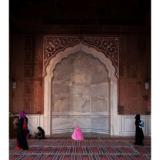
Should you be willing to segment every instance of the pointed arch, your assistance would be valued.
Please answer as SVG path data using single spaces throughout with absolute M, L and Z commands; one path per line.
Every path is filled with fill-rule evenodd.
M 68 56 L 77 52 L 82 51 L 93 56 L 94 57 L 104 64 L 104 65 L 108 71 L 108 76 L 110 79 L 110 116 L 111 114 L 110 123 L 110 134 L 113 135 L 118 135 L 119 132 L 118 127 L 118 123 L 113 123 L 116 121 L 118 122 L 118 117 L 117 108 L 118 104 L 117 99 L 117 78 L 115 75 L 115 68 L 113 65 L 113 64 L 110 59 L 105 56 L 102 52 L 98 51 L 93 47 L 88 47 L 90 46 L 80 43 L 79 43 L 75 45 L 76 46 L 66 48 L 64 51 L 62 51 L 58 52 L 55 56 L 51 58 L 46 67 L 46 74 L 44 78 L 44 123 L 44 127 L 47 135 L 51 135 L 51 86 L 51 80 L 53 76 L 53 71 L 58 63 L 62 61 L 63 59 L 68 57 Z

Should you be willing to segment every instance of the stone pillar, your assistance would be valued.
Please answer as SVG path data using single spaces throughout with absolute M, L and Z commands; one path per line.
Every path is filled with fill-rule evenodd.
M 113 81 L 112 79 L 110 83 L 111 91 L 110 98 L 111 102 L 110 104 L 111 120 L 111 135 L 115 135 L 113 136 L 119 135 L 119 129 L 118 114 L 118 103 L 117 98 L 118 100 L 117 95 L 117 81 L 115 78 Z
M 44 89 L 44 121 L 43 125 L 45 126 L 43 126 L 46 133 L 46 135 L 51 135 L 51 80 L 50 76 L 46 76 L 48 77 L 45 77 L 44 84 L 45 88 Z

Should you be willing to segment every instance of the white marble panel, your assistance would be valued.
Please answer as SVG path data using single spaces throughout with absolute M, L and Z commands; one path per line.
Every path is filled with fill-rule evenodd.
M 108 134 L 110 131 L 110 117 L 106 116 L 107 117 L 93 117 L 91 120 L 91 125 L 94 130 L 98 132 L 103 132 Z
M 28 119 L 28 127 L 30 131 L 31 134 L 35 134 L 34 133 L 37 129 L 37 128 L 40 124 L 40 115 L 27 115 Z
M 74 117 L 67 117 L 63 116 L 65 117 L 55 118 L 57 117 L 53 118 L 52 119 L 52 134 L 59 133 L 64 133 L 66 132 L 71 131 L 75 128 L 74 127 L 78 126 L 83 130 L 81 131 L 85 131 L 85 128 L 91 128 L 89 127 L 91 122 L 90 123 L 90 118 Z
M 92 84 L 90 88 L 92 89 L 90 89 L 91 97 L 91 110 L 94 112 L 104 112 L 104 111 L 108 113 L 109 115 L 109 87 L 108 82 L 104 82 L 106 83 L 100 83 Z
M 147 136 L 151 136 L 151 117 L 152 116 L 148 115 L 146 117 L 146 134 Z
M 79 115 L 79 113 L 75 113 L 75 115 L 72 113 L 66 113 L 64 116 L 63 113 L 57 112 L 59 113 L 55 113 L 52 117 L 52 129 L 51 134 L 57 133 L 61 133 L 72 132 L 74 127 L 77 125 L 82 128 L 83 132 L 90 132 L 101 133 L 110 134 L 110 117 L 105 114 L 107 113 L 102 113 L 98 112 L 91 115 L 85 113 L 83 115 Z M 117 123 L 120 129 L 118 130 L 120 131 L 118 135 L 121 136 L 134 136 L 135 134 L 135 128 L 134 124 L 135 120 L 135 115 L 120 115 L 119 114 Z M 35 114 L 33 115 L 27 115 L 29 122 L 28 126 L 31 133 L 33 135 L 37 128 L 37 126 L 42 126 L 40 127 L 45 128 L 45 122 L 44 124 L 45 118 L 49 119 L 43 115 Z M 145 125 L 143 129 L 145 137 L 146 136 L 151 136 L 151 119 L 150 115 L 142 115 L 140 119 L 144 120 Z
M 79 126 L 82 130 L 84 132 L 89 132 L 104 133 L 108 134 L 110 131 L 110 122 L 109 117 L 105 116 L 106 117 L 100 116 L 94 116 L 90 115 L 86 116 L 79 115 L 79 116 L 72 115 L 68 116 L 64 116 L 60 115 L 62 116 L 53 116 L 52 119 L 52 134 L 59 133 L 67 132 L 73 130 L 74 127 Z
M 70 109 L 71 113 L 72 111 L 79 112 L 90 112 L 90 95 L 89 88 L 88 86 L 80 85 L 73 85 L 71 89 L 71 100 L 70 105 L 71 103 Z
M 119 123 L 120 131 L 119 135 L 124 136 L 135 136 L 135 115 L 125 115 L 123 116 L 119 116 L 119 119 L 121 123 Z M 144 125 L 143 130 L 145 136 L 150 136 L 151 130 L 150 122 L 151 122 L 150 116 L 146 115 L 142 115 L 141 117 L 141 121 L 142 120 L 144 121 Z
M 124 123 L 123 121 L 124 125 L 123 126 L 123 130 L 126 132 L 134 132 L 135 130 L 135 122 L 133 118 L 131 117 L 126 117 L 123 119 Z

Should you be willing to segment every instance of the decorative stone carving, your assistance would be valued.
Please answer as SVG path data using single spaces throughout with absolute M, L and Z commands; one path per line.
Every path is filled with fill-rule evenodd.
M 44 49 L 44 54 L 43 59 L 44 67 L 45 69 L 48 64 L 51 58 L 55 56 L 58 52 L 62 51 L 66 48 L 71 47 L 79 43 L 80 43 L 80 39 L 78 37 L 68 36 L 45 36 L 44 39 L 44 47 L 43 45 Z
M 58 52 L 63 51 L 67 48 L 70 47 L 72 47 L 80 43 L 87 45 L 87 46 L 95 48 L 96 50 L 101 52 L 104 53 L 105 56 L 110 59 L 112 63 L 115 68 L 115 74 L 117 78 L 119 74 L 119 39 L 116 37 L 104 37 L 86 36 L 58 36 L 48 35 L 44 37 L 43 48 L 43 66 L 44 76 L 46 73 L 46 68 L 49 62 Z
M 96 49 L 96 50 L 101 52 L 105 54 L 105 56 L 111 60 L 113 65 L 115 68 L 115 73 L 118 78 L 119 62 L 119 49 L 118 38 L 112 37 L 84 37 L 83 42 L 81 42 L 89 46 L 90 47 L 92 47 Z

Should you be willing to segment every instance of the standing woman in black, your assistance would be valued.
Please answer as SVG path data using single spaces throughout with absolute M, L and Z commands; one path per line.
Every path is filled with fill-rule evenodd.
M 141 125 L 140 114 L 137 114 L 135 117 L 135 124 L 136 128 L 135 139 L 135 144 L 138 145 L 143 145 L 144 136 L 143 131 Z
M 27 141 L 28 127 L 28 119 L 25 114 L 24 112 L 20 112 L 19 114 L 19 118 L 17 132 L 17 140 L 19 149 L 27 150 L 29 149 Z

